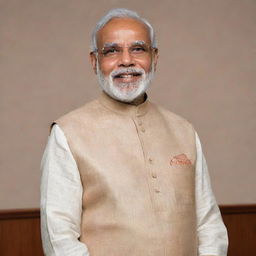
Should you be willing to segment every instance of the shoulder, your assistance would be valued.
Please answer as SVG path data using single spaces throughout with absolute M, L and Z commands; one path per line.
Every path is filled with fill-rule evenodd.
M 89 125 L 102 111 L 100 103 L 99 105 L 98 99 L 93 99 L 95 100 L 90 101 L 83 105 L 63 115 L 56 119 L 52 122 L 51 128 L 56 124 L 57 124 L 64 130 L 68 128 L 70 128 L 81 125 L 82 124 L 84 125 L 88 123 Z
M 56 118 L 56 123 L 61 123 L 67 121 L 73 121 L 77 119 L 81 119 L 81 116 L 88 115 L 89 115 L 95 112 L 95 111 L 98 107 L 97 106 L 97 100 L 95 99 L 71 111 L 61 116 L 57 119 Z
M 154 103 L 151 102 L 151 104 L 155 110 L 159 112 L 164 118 L 168 123 L 174 126 L 177 125 L 180 127 L 188 128 L 194 131 L 195 132 L 194 128 L 191 122 L 186 119 L 178 114 L 173 112 L 166 108 L 158 104 Z
M 59 126 L 58 124 L 53 124 L 50 132 L 49 139 L 49 140 L 53 142 L 54 144 L 59 145 L 63 147 L 66 147 L 67 145 L 65 136 L 62 130 Z

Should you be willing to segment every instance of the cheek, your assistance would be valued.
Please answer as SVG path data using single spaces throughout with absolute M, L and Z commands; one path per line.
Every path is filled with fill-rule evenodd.
M 102 72 L 105 76 L 109 75 L 114 69 L 116 65 L 116 61 L 112 60 L 114 61 L 109 60 L 107 61 L 101 61 L 99 62 L 99 66 Z
M 144 69 L 146 73 L 150 71 L 151 67 L 151 58 L 147 59 L 146 59 L 140 62 L 140 66 Z

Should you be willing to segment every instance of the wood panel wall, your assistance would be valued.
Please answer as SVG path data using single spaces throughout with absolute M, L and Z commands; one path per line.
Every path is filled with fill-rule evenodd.
M 228 256 L 256 256 L 256 205 L 238 205 L 234 206 L 231 205 L 227 206 L 219 206 L 222 214 L 223 220 L 228 230 L 229 242 Z
M 40 214 L 39 209 L 26 209 L 22 210 L 0 210 L 0 256 L 43 256 L 42 246 L 41 246 L 40 223 Z M 252 256 L 256 255 L 256 205 L 234 205 L 232 206 L 220 206 L 221 211 L 224 222 L 228 230 L 229 236 L 229 249 L 228 256 Z
M 40 226 L 40 213 L 39 209 L 26 209 L 22 210 L 8 210 L 0 211 L 0 256 L 43 256 L 43 252 L 41 243 Z

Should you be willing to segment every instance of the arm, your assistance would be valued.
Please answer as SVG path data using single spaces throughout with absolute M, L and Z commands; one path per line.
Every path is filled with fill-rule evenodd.
M 42 160 L 41 165 L 42 176 L 41 181 L 41 229 L 44 252 L 46 256 L 89 256 L 88 250 L 85 244 L 79 241 L 82 204 L 82 196 L 83 190 L 78 169 L 68 145 L 64 134 L 58 125 L 54 125 L 51 132 Z
M 203 154 L 201 144 L 198 136 L 196 133 L 197 162 L 196 160 L 196 194 L 197 216 L 197 223 L 198 245 L 198 256 L 226 256 L 227 252 L 228 242 L 227 231 L 222 219 L 216 200 L 211 187 L 209 174 L 205 158 Z

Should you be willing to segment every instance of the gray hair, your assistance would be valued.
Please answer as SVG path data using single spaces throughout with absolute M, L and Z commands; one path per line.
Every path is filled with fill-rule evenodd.
M 128 9 L 122 8 L 118 8 L 114 9 L 111 9 L 106 15 L 102 17 L 96 25 L 92 33 L 91 44 L 91 49 L 93 52 L 97 51 L 97 42 L 96 35 L 97 37 L 97 32 L 107 24 L 111 19 L 116 18 L 129 18 L 137 20 L 145 24 L 149 31 L 150 35 L 151 45 L 153 48 L 157 48 L 157 43 L 155 33 L 153 28 L 149 22 L 145 19 L 141 17 L 135 12 Z

